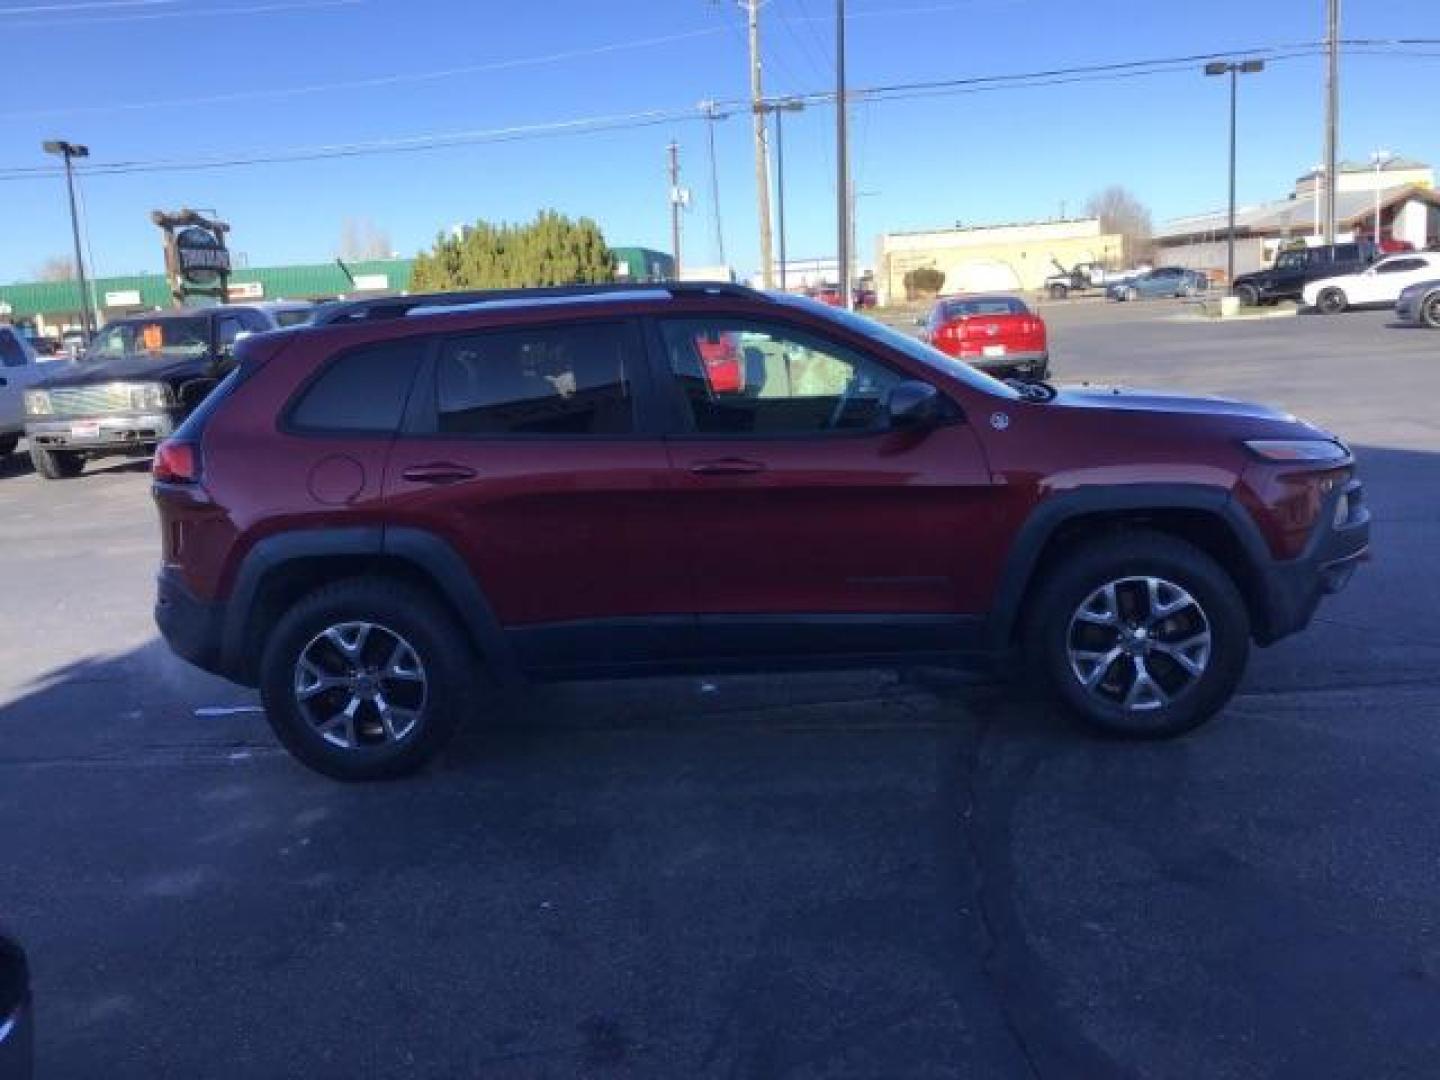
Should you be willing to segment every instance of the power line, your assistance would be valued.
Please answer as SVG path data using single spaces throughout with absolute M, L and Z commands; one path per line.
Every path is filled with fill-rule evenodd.
M 460 76 L 536 66 L 669 44 L 724 32 L 722 27 L 707 27 L 670 34 L 544 54 L 421 72 L 401 73 L 299 86 L 238 91 L 197 97 L 87 106 L 63 107 L 0 113 L 0 118 L 13 119 L 98 114 L 172 107 L 189 107 L 259 100 L 275 100 L 336 90 L 351 90 L 444 80 Z
M 177 4 L 181 0 L 84 0 L 74 3 L 34 5 L 0 8 L 0 17 L 21 14 L 61 14 L 86 10 L 143 7 L 165 6 Z
M 82 171 L 95 176 L 135 173 L 198 170 L 429 150 L 491 142 L 500 142 L 627 129 L 704 119 L 704 113 L 690 107 L 577 118 L 500 128 L 426 134 L 350 143 L 292 147 L 232 157 L 139 160 L 92 164 Z M 1199 61 L 1248 56 L 1277 60 L 1316 55 L 1323 47 L 1318 43 L 1295 46 L 1266 46 L 1239 50 L 996 75 L 902 83 L 854 89 L 846 95 L 852 100 L 879 101 L 1059 85 L 1068 83 L 1120 80 L 1183 72 Z M 54 166 L 0 166 L 0 182 L 58 176 L 59 172 Z M 833 90 L 791 96 L 812 105 L 834 101 Z M 747 109 L 750 104 L 746 98 L 715 102 L 717 109 Z
M 350 7 L 362 5 L 366 0 L 283 0 L 279 2 L 257 4 L 241 7 L 206 9 L 188 8 L 181 10 L 147 13 L 134 13 L 110 16 L 70 18 L 53 18 L 32 19 L 16 22 L 6 22 L 5 29 L 9 31 L 26 28 L 79 27 L 169 19 L 225 17 L 229 16 L 271 14 L 325 8 Z

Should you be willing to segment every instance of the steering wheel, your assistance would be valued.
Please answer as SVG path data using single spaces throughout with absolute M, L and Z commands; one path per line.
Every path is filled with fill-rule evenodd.
M 853 376 L 846 384 L 833 409 L 823 430 L 832 430 L 837 429 L 853 396 L 852 391 L 858 379 Z

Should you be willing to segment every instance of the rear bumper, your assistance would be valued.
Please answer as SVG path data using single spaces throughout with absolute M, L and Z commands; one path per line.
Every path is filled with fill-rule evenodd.
M 129 414 L 114 414 L 101 417 L 75 417 L 27 422 L 25 430 L 31 445 L 51 450 L 82 451 L 108 454 L 138 452 L 152 448 L 172 433 L 177 425 L 174 417 L 168 412 L 157 411 Z
M 182 658 L 206 671 L 229 678 L 222 664 L 222 645 L 224 621 L 223 605 L 205 602 L 193 595 L 173 568 L 165 567 L 158 573 L 154 616 L 157 627 L 171 649 Z
M 1270 644 L 1305 628 L 1312 619 L 1322 599 L 1345 588 L 1358 565 L 1369 558 L 1371 515 L 1363 500 L 1363 489 L 1359 480 L 1352 478 L 1332 496 L 1302 554 L 1295 559 L 1270 563 L 1264 574 L 1266 617 L 1256 629 L 1256 637 L 1261 645 Z M 1343 499 L 1346 509 L 1343 523 L 1336 524 L 1337 506 Z
M 962 360 L 979 370 L 989 373 L 1021 373 L 1042 376 L 1048 373 L 1049 363 L 1048 351 L 1022 352 L 1016 351 L 997 357 L 961 357 Z

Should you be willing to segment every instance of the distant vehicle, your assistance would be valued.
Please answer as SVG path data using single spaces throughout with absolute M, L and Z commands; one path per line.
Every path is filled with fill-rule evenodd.
M 19 944 L 0 933 L 0 1080 L 30 1080 L 33 1076 L 33 1024 L 28 962 Z
M 1020 377 L 1043 380 L 1049 377 L 1047 330 L 1042 319 L 1028 308 L 1024 301 L 1015 296 L 983 296 L 942 297 L 935 302 L 923 324 L 922 339 L 942 352 L 963 360 L 999 378 Z
M 1336 314 L 1355 307 L 1395 305 L 1406 288 L 1440 276 L 1440 253 L 1420 252 L 1385 257 L 1362 272 L 1324 278 L 1307 284 L 1302 294 L 1303 303 L 1325 314 Z
M 822 284 L 806 291 L 806 295 L 832 307 L 842 307 L 840 288 L 838 284 Z M 855 309 L 874 308 L 877 304 L 877 294 L 872 286 L 857 283 L 852 286 L 852 304 Z
M 228 305 L 205 308 L 168 310 L 129 317 L 106 324 L 79 361 L 35 382 L 25 393 L 25 432 L 35 470 L 43 477 L 51 480 L 78 476 L 88 458 L 149 452 L 189 414 L 232 367 L 234 344 L 244 336 L 278 329 L 274 316 L 262 308 L 250 305 Z
M 62 351 L 72 359 L 77 358 L 84 353 L 92 337 L 83 331 L 73 330 L 62 333 L 61 339 Z
M 24 430 L 23 399 L 27 389 L 48 373 L 46 366 L 42 365 L 29 339 L 12 326 L 0 325 L 0 459 L 14 451 Z
M 310 323 L 320 308 L 317 304 L 307 301 L 292 301 L 280 300 L 276 301 L 257 302 L 253 307 L 269 313 L 278 327 L 283 329 Z
M 26 335 L 26 339 L 38 358 L 41 362 L 52 360 L 68 359 L 69 355 L 59 339 L 49 337 Z
M 1409 286 L 1402 291 L 1396 303 L 1396 314 L 1402 322 L 1423 326 L 1432 329 L 1440 329 L 1440 278 L 1419 283 Z
M 1126 301 L 1160 298 L 1193 297 L 1208 289 L 1208 279 L 1202 272 L 1180 267 L 1161 267 L 1138 276 L 1127 282 L 1110 286 L 1106 294 L 1111 300 Z
M 1274 304 L 1284 300 L 1301 300 L 1305 285 L 1322 278 L 1362 271 L 1380 257 L 1381 253 L 1370 240 L 1334 245 L 1325 245 L 1281 251 L 1270 268 L 1236 276 L 1232 290 L 1243 306 Z
M 1109 270 L 1097 262 L 1082 262 L 1067 270 L 1061 263 L 1052 258 L 1051 263 L 1057 268 L 1057 273 L 1045 278 L 1044 290 L 1051 299 L 1065 299 L 1072 293 L 1085 293 L 1126 284 L 1148 271 L 1149 267 L 1126 270 Z

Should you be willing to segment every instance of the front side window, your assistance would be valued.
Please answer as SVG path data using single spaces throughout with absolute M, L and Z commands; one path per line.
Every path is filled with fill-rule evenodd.
M 303 392 L 290 414 L 290 425 L 295 429 L 318 432 L 342 432 L 391 433 L 400 427 L 411 385 L 423 354 L 423 346 L 416 342 L 399 341 L 352 351 L 338 356 Z
M 695 432 L 708 434 L 794 435 L 883 429 L 887 393 L 904 378 L 873 359 L 802 330 L 770 324 L 723 318 L 662 320 L 660 324 L 670 369 L 685 399 Z
M 582 323 L 484 332 L 450 340 L 442 346 L 436 372 L 437 430 L 443 434 L 482 436 L 539 435 L 622 435 L 634 431 L 633 395 L 628 369 L 640 356 L 632 331 L 625 323 Z
M 1307 264 L 1307 258 L 1305 252 L 1295 251 L 1281 253 L 1275 263 L 1275 269 L 1291 271 L 1304 269 Z

